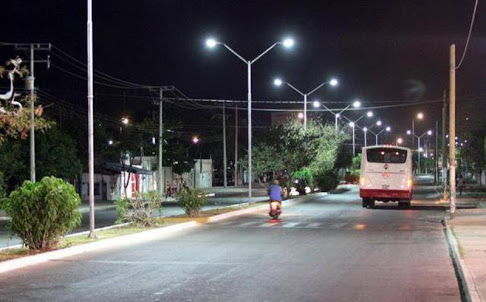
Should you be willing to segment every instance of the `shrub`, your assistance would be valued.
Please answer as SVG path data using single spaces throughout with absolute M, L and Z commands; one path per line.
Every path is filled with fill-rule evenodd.
M 162 212 L 162 206 L 161 201 L 159 195 L 157 191 L 153 191 L 142 194 L 138 194 L 134 199 L 125 198 L 127 197 L 121 199 L 116 202 L 116 207 L 118 216 L 117 223 L 127 222 L 135 224 L 142 227 L 148 227 L 153 226 L 156 222 L 156 217 L 152 214 L 156 211 Z
M 295 180 L 299 180 L 296 183 L 296 189 L 299 193 L 301 195 L 306 195 L 306 189 L 307 185 L 312 187 L 314 181 L 312 173 L 310 169 L 303 169 L 296 172 L 295 172 L 294 176 Z
M 11 193 L 9 197 L 2 202 L 2 208 L 11 219 L 8 224 L 9 230 L 21 238 L 23 242 L 29 249 L 36 250 L 47 250 L 51 249 L 56 245 L 60 238 L 70 230 L 80 225 L 81 221 L 81 214 L 78 210 L 81 201 L 79 196 L 72 185 L 54 177 L 44 177 L 40 182 L 34 183 L 27 181 L 19 188 Z
M 337 187 L 338 181 L 338 177 L 336 173 L 332 170 L 328 170 L 323 172 L 316 175 L 316 182 L 321 191 L 323 191 L 327 192 L 332 190 Z
M 198 216 L 201 208 L 205 205 L 207 201 L 206 194 L 203 190 L 197 189 L 192 189 L 190 190 L 184 190 L 179 193 L 179 201 L 180 205 L 184 210 L 188 216 L 193 217 Z

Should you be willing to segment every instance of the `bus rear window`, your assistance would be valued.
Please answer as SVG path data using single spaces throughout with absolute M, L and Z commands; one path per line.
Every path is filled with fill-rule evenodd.
M 367 149 L 367 154 L 366 152 L 368 162 L 377 163 L 394 163 L 398 164 L 405 163 L 407 158 L 407 152 L 406 150 L 391 148 L 374 148 L 372 149 Z

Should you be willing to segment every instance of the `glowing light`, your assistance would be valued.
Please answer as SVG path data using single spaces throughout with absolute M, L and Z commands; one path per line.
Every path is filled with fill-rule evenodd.
M 366 117 L 373 117 L 373 112 L 372 111 L 368 111 L 366 115 L 368 116 Z
M 365 224 L 358 224 L 353 227 L 357 230 L 362 230 L 366 228 L 368 226 Z
M 357 100 L 353 102 L 353 107 L 358 108 L 361 106 L 361 102 L 358 100 Z
M 319 108 L 320 106 L 320 102 L 318 101 L 314 101 L 313 104 L 314 109 L 315 108 Z
M 391 127 L 388 126 L 388 128 L 387 126 L 385 130 L 388 132 L 392 131 L 391 130 Z
M 294 40 L 290 38 L 286 38 L 282 43 L 283 43 L 284 47 L 289 48 L 293 47 L 294 45 Z
M 213 48 L 217 45 L 217 41 L 213 38 L 208 38 L 206 41 L 206 46 L 209 48 Z
M 380 120 L 379 119 L 376 123 L 377 126 L 381 126 L 382 125 L 382 121 Z
M 274 80 L 274 85 L 277 86 L 281 86 L 283 82 L 282 81 L 282 80 L 278 78 Z
M 411 133 L 412 135 L 411 130 L 407 130 L 406 134 L 407 132 L 407 135 L 411 135 Z
M 199 138 L 196 136 L 195 135 L 192 139 L 192 142 L 196 144 L 199 142 Z
M 114 141 L 113 143 L 113 140 L 109 140 L 108 143 L 108 145 L 111 145 L 109 146 L 113 145 Z
M 363 132 L 367 132 L 368 130 L 367 126 L 366 128 L 365 126 L 363 129 Z
M 352 129 L 353 128 L 355 127 L 355 123 L 354 122 L 350 122 L 349 125 Z
M 427 135 L 430 135 L 428 136 L 432 135 L 432 131 L 430 130 L 428 130 L 427 133 Z
M 129 123 L 129 119 L 127 117 L 123 117 L 122 120 L 121 120 L 124 125 L 127 125 Z
M 301 119 L 305 118 L 304 117 L 304 114 L 301 112 L 298 113 L 298 118 Z
M 338 84 L 338 80 L 334 78 L 330 80 L 329 83 L 331 86 L 337 86 Z
M 418 113 L 417 116 L 418 119 L 423 119 L 424 118 L 424 114 L 422 113 Z
M 402 138 L 398 138 L 397 140 L 397 144 L 403 144 L 403 139 Z

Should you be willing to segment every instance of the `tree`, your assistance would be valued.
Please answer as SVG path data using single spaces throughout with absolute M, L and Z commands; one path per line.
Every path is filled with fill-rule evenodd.
M 461 159 L 461 168 L 469 170 L 474 173 L 481 174 L 485 167 L 486 163 L 485 140 L 486 134 L 486 130 L 476 130 L 468 132 L 464 135 L 463 140 L 468 142 L 463 145 L 459 147 L 458 150 L 460 154 L 459 158 Z
M 81 169 L 81 165 L 75 141 L 68 135 L 64 132 L 60 130 L 58 126 L 54 125 L 49 131 L 40 134 L 36 136 L 36 172 L 40 178 L 47 176 L 53 176 L 67 180 L 71 180 L 78 175 Z M 11 138 L 7 138 L 4 145 L 0 145 L 0 171 L 3 171 L 8 193 L 24 183 L 22 182 L 29 178 L 29 165 L 30 159 L 29 154 L 30 146 L 28 141 Z
M 28 137 L 29 130 L 32 126 L 30 119 L 31 112 L 30 105 L 33 100 L 31 97 L 21 97 L 21 93 L 16 93 L 14 87 L 14 81 L 16 76 L 23 78 L 28 72 L 26 68 L 21 68 L 22 59 L 18 58 L 7 61 L 7 66 L 0 66 L 0 78 L 2 78 L 6 75 L 10 83 L 10 90 L 4 94 L 0 94 L 0 144 L 4 144 L 7 138 L 20 138 L 24 139 Z M 41 118 L 43 111 L 42 105 L 34 109 L 34 114 L 36 117 L 34 128 L 41 131 L 48 129 L 50 125 L 45 119 Z

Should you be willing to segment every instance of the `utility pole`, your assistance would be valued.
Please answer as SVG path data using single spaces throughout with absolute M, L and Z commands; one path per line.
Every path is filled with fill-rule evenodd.
M 223 102 L 223 154 L 223 160 L 224 186 L 226 189 L 227 185 L 227 159 L 226 140 L 226 123 L 225 106 L 225 102 Z
M 447 156 L 446 133 L 446 129 L 447 107 L 447 93 L 445 89 L 444 88 L 443 96 L 442 119 L 441 147 L 442 147 L 442 174 L 443 196 L 443 201 L 447 200 Z
M 436 120 L 435 131 L 435 149 L 434 156 L 435 154 L 435 159 L 434 163 L 435 167 L 434 175 L 435 185 L 438 185 L 439 183 L 439 155 L 438 151 L 439 137 L 439 125 L 438 127 L 439 122 L 440 121 Z
M 160 200 L 162 201 L 163 192 L 163 89 L 161 86 L 159 94 L 159 148 L 158 169 L 158 183 L 157 187 Z
M 35 101 L 36 97 L 35 92 L 35 84 L 34 67 L 35 63 L 46 63 L 49 69 L 50 65 L 50 59 L 48 55 L 46 60 L 35 60 L 35 51 L 45 50 L 50 51 L 51 49 L 51 43 L 30 43 L 28 44 L 15 44 L 15 48 L 19 50 L 25 50 L 30 52 L 30 68 L 29 75 L 26 80 L 26 87 L 28 91 L 29 89 L 31 102 L 30 107 L 30 125 L 31 123 L 30 132 L 30 178 L 32 182 L 36 182 L 35 154 Z
M 449 100 L 449 142 L 450 146 L 449 151 L 450 180 L 450 218 L 453 219 L 455 213 L 456 207 L 456 184 L 455 180 L 456 176 L 455 137 L 455 98 L 455 72 L 456 68 L 455 61 L 455 44 L 450 45 L 450 69 Z
M 239 182 L 238 181 L 238 131 L 238 106 L 236 102 L 235 113 L 235 151 L 234 170 L 234 186 L 237 187 Z
M 87 30 L 87 50 L 88 80 L 88 141 L 89 163 L 89 193 L 90 215 L 90 230 L 89 237 L 92 238 L 96 237 L 95 228 L 94 190 L 94 137 L 93 114 L 93 98 L 94 100 L 93 91 L 93 36 L 92 29 L 93 31 L 92 20 L 92 0 L 88 0 L 88 6 L 87 13 L 88 11 Z

